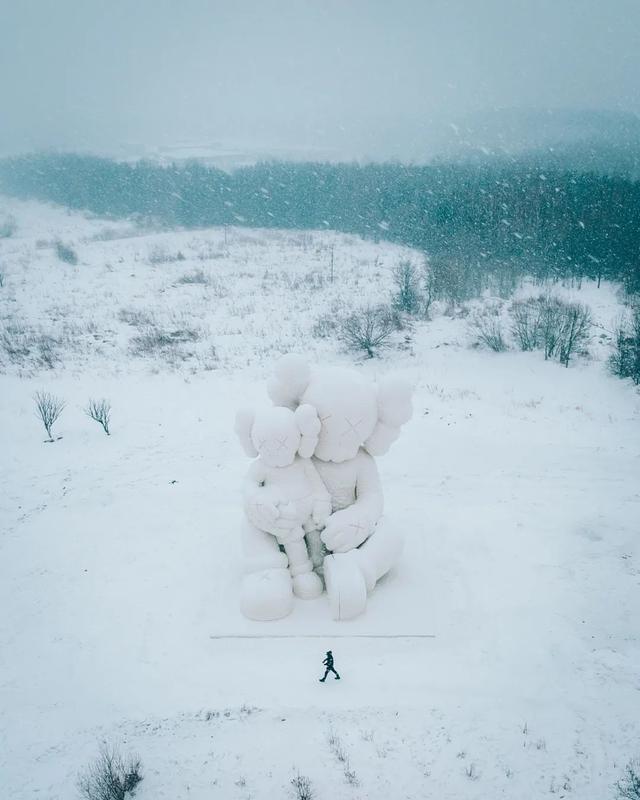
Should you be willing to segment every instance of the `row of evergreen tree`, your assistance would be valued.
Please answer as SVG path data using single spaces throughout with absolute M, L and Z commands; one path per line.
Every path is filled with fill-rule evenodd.
M 482 269 L 482 264 L 503 264 L 537 275 L 582 276 L 622 280 L 629 292 L 640 292 L 640 182 L 623 177 L 556 169 L 544 171 L 519 162 L 416 165 L 392 164 L 263 163 L 228 173 L 198 162 L 166 166 L 151 162 L 128 163 L 77 154 L 39 154 L 0 161 L 0 190 L 17 196 L 36 198 L 115 217 L 140 215 L 168 225 L 195 227 L 226 224 L 301 229 L 327 228 L 395 241 L 422 249 L 427 253 L 468 259 L 473 268 Z

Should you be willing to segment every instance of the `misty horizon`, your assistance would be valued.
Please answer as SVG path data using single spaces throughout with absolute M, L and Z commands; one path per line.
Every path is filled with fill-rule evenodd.
M 630 2 L 500 2 L 401 2 L 392 9 L 379 2 L 301 2 L 244 3 L 233 9 L 225 3 L 190 0 L 179 7 L 171 2 L 111 2 L 107 7 L 70 0 L 14 4 L 0 0 L 4 23 L 0 32 L 0 92 L 3 120 L 0 129 L 0 155 L 46 149 L 81 150 L 120 156 L 150 154 L 211 147 L 293 157 L 424 160 L 473 136 L 484 113 L 499 110 L 497 126 L 516 113 L 561 116 L 566 112 L 608 112 L 614 118 L 636 120 L 640 109 L 640 5 Z

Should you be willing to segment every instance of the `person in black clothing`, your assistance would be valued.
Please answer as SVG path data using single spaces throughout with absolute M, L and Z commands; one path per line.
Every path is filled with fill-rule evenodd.
M 319 679 L 320 682 L 324 682 L 326 679 L 329 672 L 334 672 L 335 680 L 339 680 L 340 676 L 334 668 L 334 663 L 333 658 L 332 651 L 327 651 L 326 656 L 323 662 L 326 668 L 323 678 Z

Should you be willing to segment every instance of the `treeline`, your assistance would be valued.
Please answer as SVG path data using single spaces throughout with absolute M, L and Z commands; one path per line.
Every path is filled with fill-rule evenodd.
M 117 217 L 137 215 L 168 225 L 194 227 L 225 224 L 306 229 L 329 228 L 398 242 L 419 248 L 434 256 L 466 260 L 471 269 L 499 269 L 526 272 L 538 276 L 574 276 L 621 280 L 629 292 L 640 292 L 640 182 L 621 177 L 556 169 L 542 170 L 525 163 L 445 164 L 418 166 L 391 164 L 264 163 L 236 170 L 232 175 L 197 162 L 166 166 L 150 162 L 124 163 L 96 157 L 70 154 L 43 154 L 0 161 L 0 190 L 16 196 L 57 202 L 69 207 Z

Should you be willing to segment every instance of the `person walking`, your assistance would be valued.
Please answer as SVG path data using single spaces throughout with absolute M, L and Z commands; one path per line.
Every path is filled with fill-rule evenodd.
M 334 662 L 333 658 L 332 651 L 327 651 L 326 656 L 322 663 L 326 667 L 324 676 L 318 681 L 323 682 L 325 681 L 329 672 L 333 672 L 336 680 L 340 680 L 340 676 L 337 672 L 334 667 Z

